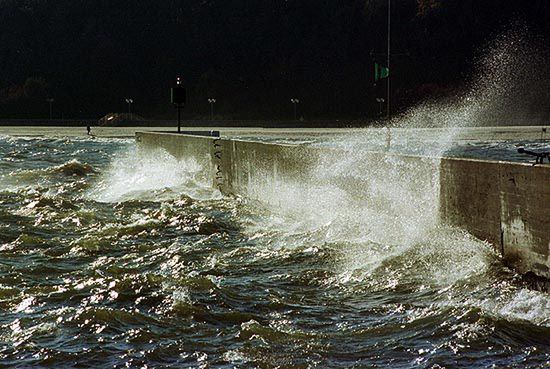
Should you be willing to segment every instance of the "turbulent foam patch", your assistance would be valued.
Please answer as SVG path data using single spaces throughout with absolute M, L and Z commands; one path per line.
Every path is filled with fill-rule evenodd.
M 85 163 L 82 163 L 75 159 L 73 159 L 61 165 L 52 168 L 54 171 L 59 172 L 67 176 L 82 176 L 86 175 L 90 173 L 96 173 L 95 169 L 90 165 Z
M 523 289 L 519 289 L 498 300 L 491 299 L 480 302 L 480 306 L 492 315 L 511 321 L 526 321 L 541 326 L 550 327 L 550 300 L 547 293 Z
M 5 188 L 14 191 L 24 188 L 38 188 L 41 186 L 49 186 L 53 187 L 60 186 L 60 181 L 66 180 L 65 177 L 84 177 L 96 173 L 96 169 L 91 164 L 83 163 L 76 159 L 72 159 L 62 164 L 56 166 L 52 166 L 44 168 L 20 170 L 13 171 L 6 175 L 0 177 L 0 184 Z
M 202 182 L 201 175 L 202 168 L 195 160 L 191 159 L 178 160 L 167 152 L 161 149 L 146 151 L 134 147 L 124 154 L 116 158 L 107 171 L 88 193 L 88 197 L 94 200 L 102 202 L 115 202 L 133 200 L 153 201 L 177 197 L 182 193 L 199 196 L 205 192 L 207 184 Z

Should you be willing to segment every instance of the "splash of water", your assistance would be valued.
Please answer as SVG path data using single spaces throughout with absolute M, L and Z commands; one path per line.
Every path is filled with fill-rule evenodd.
M 451 102 L 426 102 L 393 119 L 390 124 L 391 129 L 367 130 L 363 136 L 357 134 L 317 144 L 328 149 L 314 169 L 304 171 L 301 179 L 288 180 L 264 173 L 248 185 L 248 195 L 262 200 L 274 215 L 261 231 L 255 227 L 249 231 L 255 234 L 275 234 L 271 247 L 298 251 L 330 249 L 337 250 L 338 262 L 334 266 L 335 276 L 325 283 L 345 286 L 368 285 L 376 289 L 394 289 L 411 283 L 419 289 L 428 285 L 441 289 L 454 306 L 464 306 L 464 295 L 479 294 L 494 302 L 496 298 L 492 285 L 494 278 L 507 278 L 490 246 L 466 233 L 441 224 L 439 216 L 439 174 L 440 160 L 460 135 L 462 128 L 510 122 L 502 119 L 509 113 L 510 99 L 527 91 L 526 78 L 541 69 L 544 54 L 515 29 L 492 42 L 486 56 L 480 60 L 478 76 L 467 91 Z M 511 320 L 527 320 L 535 324 L 547 324 L 549 308 L 537 293 L 533 296 L 512 284 L 507 295 L 498 303 L 477 303 L 490 313 Z M 392 152 L 405 152 L 423 157 L 409 158 Z M 529 106 L 529 98 L 520 99 L 525 109 Z M 463 287 L 475 279 L 477 286 Z M 535 310 L 537 314 L 530 314 L 526 310 Z
M 145 150 L 134 147 L 127 152 L 116 157 L 108 170 L 86 195 L 89 198 L 101 202 L 116 202 L 134 200 L 155 201 L 177 197 L 180 193 L 184 193 L 191 197 L 204 198 L 220 195 L 215 191 L 209 189 L 209 184 L 203 175 L 201 166 L 192 158 L 179 160 L 162 149 L 152 150 Z
M 456 128 L 467 127 L 534 124 L 541 122 L 541 118 L 547 118 L 547 112 L 541 110 L 542 103 L 548 96 L 547 87 L 550 80 L 549 51 L 544 41 L 530 34 L 527 26 L 513 23 L 508 30 L 489 42 L 478 58 L 473 76 L 465 89 L 457 92 L 454 98 L 449 101 L 428 101 L 414 107 L 402 115 L 394 118 L 389 125 L 394 128 L 417 128 L 422 127 L 450 129 L 449 135 L 442 135 L 439 139 L 448 144 L 460 131 Z

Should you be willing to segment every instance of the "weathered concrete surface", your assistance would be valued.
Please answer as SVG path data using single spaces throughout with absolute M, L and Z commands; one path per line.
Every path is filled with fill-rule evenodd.
M 137 141 L 147 147 L 162 147 L 176 157 L 193 157 L 211 176 L 213 185 L 226 194 L 246 194 L 252 183 L 267 182 L 278 177 L 278 172 L 288 180 L 295 179 L 318 161 L 317 150 L 303 146 L 293 145 L 274 144 L 196 136 L 154 132 L 139 132 L 135 134 Z
M 536 166 L 528 164 L 457 159 L 444 159 L 441 164 L 441 213 L 443 218 L 450 223 L 464 228 L 477 237 L 491 242 L 503 256 L 506 263 L 523 273 L 531 272 L 550 279 L 550 165 Z
M 550 165 L 534 166 L 528 164 L 449 158 L 438 160 L 420 157 L 408 156 L 399 158 L 405 166 L 421 167 L 426 174 L 423 181 L 439 178 L 440 194 L 440 215 L 442 220 L 465 229 L 480 239 L 489 241 L 503 257 L 506 263 L 522 273 L 532 273 L 540 277 L 550 278 Z M 309 177 L 308 171 L 315 167 L 320 160 L 330 160 L 331 150 L 302 145 L 278 144 L 161 133 L 150 133 L 142 132 L 136 134 L 136 139 L 147 147 L 162 147 L 177 157 L 193 157 L 202 164 L 212 179 L 212 183 L 224 193 L 232 193 L 261 198 L 262 193 L 255 193 L 253 189 L 274 187 L 280 177 L 289 182 Z M 382 153 L 373 153 L 379 163 Z M 392 159 L 388 158 L 383 165 L 391 165 Z

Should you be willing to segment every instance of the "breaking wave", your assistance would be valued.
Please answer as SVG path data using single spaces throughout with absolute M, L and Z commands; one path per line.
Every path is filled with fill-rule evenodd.
M 133 148 L 117 157 L 100 179 L 87 194 L 88 198 L 103 202 L 114 202 L 134 200 L 149 201 L 159 201 L 178 197 L 183 193 L 200 198 L 206 198 L 218 195 L 210 188 L 210 184 L 204 176 L 201 166 L 193 159 L 177 159 L 162 149 L 154 150 L 141 150 Z

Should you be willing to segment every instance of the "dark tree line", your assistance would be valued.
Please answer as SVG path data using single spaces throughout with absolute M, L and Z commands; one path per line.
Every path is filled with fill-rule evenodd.
M 188 89 L 189 100 L 185 112 L 189 118 L 209 117 L 208 97 L 216 98 L 216 116 L 227 119 L 289 118 L 292 114 L 291 97 L 300 98 L 299 114 L 309 118 L 354 118 L 375 116 L 379 110 L 374 98 L 383 93 L 383 84 L 373 85 L 373 62 L 385 60 L 387 0 L 133 0 L 0 0 L 0 117 L 46 117 L 49 113 L 47 98 L 54 98 L 54 115 L 68 118 L 99 117 L 108 112 L 122 112 L 126 110 L 125 98 L 132 97 L 135 112 L 146 117 L 173 117 L 173 110 L 169 103 L 169 89 L 177 76 L 182 76 Z M 451 94 L 474 72 L 476 57 L 482 53 L 485 44 L 515 22 L 525 23 L 534 34 L 550 35 L 550 3 L 546 0 L 514 1 L 504 0 L 392 0 L 392 47 L 396 54 L 391 70 L 395 110 L 401 110 L 427 97 Z

